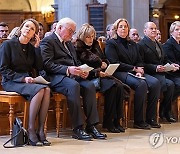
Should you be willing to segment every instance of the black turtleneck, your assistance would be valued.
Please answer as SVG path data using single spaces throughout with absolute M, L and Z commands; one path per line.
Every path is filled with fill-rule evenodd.
M 119 36 L 118 35 L 117 39 L 119 43 L 122 43 L 125 48 L 128 49 L 128 45 L 127 47 L 128 42 L 126 38 L 123 38 Z

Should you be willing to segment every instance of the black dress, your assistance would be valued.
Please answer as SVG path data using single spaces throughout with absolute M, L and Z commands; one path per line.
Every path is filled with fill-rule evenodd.
M 16 92 L 20 94 L 30 101 L 41 89 L 47 87 L 47 85 L 37 84 L 33 83 L 33 84 L 23 82 L 22 80 L 26 77 L 28 77 L 32 76 L 32 69 L 35 68 L 36 70 L 36 65 L 34 47 L 29 43 L 26 45 L 21 45 L 18 39 L 19 38 L 14 37 L 13 39 L 3 42 L 3 43 L 0 48 L 0 72 L 2 76 L 2 85 L 4 89 L 5 90 L 9 92 Z

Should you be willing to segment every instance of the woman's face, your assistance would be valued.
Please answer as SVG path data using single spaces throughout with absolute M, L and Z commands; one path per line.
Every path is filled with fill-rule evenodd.
M 175 26 L 173 33 L 172 31 L 172 36 L 176 38 L 176 40 L 178 40 L 179 42 L 180 38 L 180 26 Z
M 86 36 L 85 40 L 84 41 L 86 45 L 91 46 L 93 44 L 93 40 L 95 36 L 94 37 L 94 33 L 89 34 L 91 35 Z
M 117 28 L 117 32 L 118 36 L 123 37 L 121 38 L 125 38 L 129 35 L 128 34 L 129 29 L 127 23 L 125 21 L 121 21 L 120 23 L 119 21 L 119 24 Z
M 22 35 L 27 38 L 29 39 L 33 38 L 36 30 L 36 28 L 33 22 L 31 21 L 27 21 L 23 26 L 21 30 L 19 31 L 21 31 L 21 35 Z

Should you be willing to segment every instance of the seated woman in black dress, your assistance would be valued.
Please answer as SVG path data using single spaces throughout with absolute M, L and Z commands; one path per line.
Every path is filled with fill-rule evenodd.
M 28 128 L 29 138 L 29 143 L 34 146 L 51 145 L 46 139 L 44 131 L 44 125 L 49 105 L 50 99 L 50 89 L 47 85 L 39 84 L 35 83 L 34 79 L 31 75 L 32 68 L 36 69 L 35 52 L 35 48 L 30 42 L 33 38 L 37 40 L 37 44 L 39 39 L 37 34 L 38 32 L 38 22 L 33 19 L 26 19 L 21 25 L 19 29 L 19 33 L 17 37 L 15 37 L 10 40 L 6 41 L 1 45 L 0 50 L 0 72 L 2 76 L 2 85 L 5 91 L 13 91 L 19 93 L 29 101 L 30 101 L 29 116 Z M 35 130 L 35 120 L 38 115 L 39 117 L 39 123 L 38 128 L 39 129 Z
M 96 32 L 93 26 L 92 26 L 88 24 L 83 24 L 79 31 L 77 35 L 77 40 L 75 44 L 78 57 L 80 60 L 82 64 L 86 64 L 91 67 L 95 68 L 92 72 L 91 70 L 88 78 L 91 79 L 99 77 L 101 78 L 101 85 L 100 92 L 103 92 L 105 96 L 104 116 L 103 121 L 103 127 L 109 129 L 107 130 L 114 133 L 125 132 L 125 130 L 120 124 L 119 120 L 122 118 L 123 114 L 122 108 L 123 104 L 123 90 L 124 92 L 123 86 L 120 81 L 116 81 L 115 79 L 111 79 L 103 70 L 107 68 L 108 64 L 109 64 L 102 52 L 99 46 L 98 41 L 95 40 Z

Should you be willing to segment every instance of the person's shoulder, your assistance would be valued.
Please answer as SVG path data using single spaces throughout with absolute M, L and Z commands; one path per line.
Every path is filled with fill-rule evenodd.
M 18 42 L 17 38 L 15 37 L 11 39 L 7 39 L 2 42 L 2 45 L 8 45 L 6 44 L 10 45 Z
M 56 35 L 55 33 L 51 33 L 51 34 L 43 38 L 42 41 L 47 40 L 53 40 L 58 37 Z
M 131 45 L 137 46 L 137 43 L 131 40 L 128 40 L 128 43 Z
M 116 39 L 112 38 L 113 39 L 110 39 L 106 41 L 106 45 L 113 44 L 117 45 L 116 44 Z

